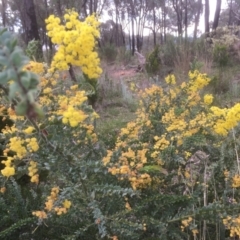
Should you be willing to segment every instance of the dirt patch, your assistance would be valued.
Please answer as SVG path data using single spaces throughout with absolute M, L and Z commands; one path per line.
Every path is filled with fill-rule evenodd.
M 127 77 L 127 78 L 136 76 L 136 74 L 137 74 L 135 69 L 133 68 L 129 68 L 131 69 L 116 69 L 111 71 L 110 69 L 109 76 L 110 74 L 111 78 L 116 79 L 123 78 Z
M 125 78 L 130 78 L 136 76 L 137 74 L 136 69 L 137 71 L 137 66 L 129 67 L 113 66 L 106 66 L 105 68 L 107 73 L 109 74 L 110 78 L 118 80 L 118 79 Z

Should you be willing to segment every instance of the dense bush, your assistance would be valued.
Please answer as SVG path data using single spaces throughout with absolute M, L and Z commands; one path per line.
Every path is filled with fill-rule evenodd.
M 75 35 L 75 25 L 92 33 L 90 40 L 98 35 L 98 25 L 92 15 L 85 23 L 77 21 L 77 13 L 69 11 L 65 16 L 66 26 L 60 26 L 60 19 L 51 16 L 47 21 L 51 37 L 58 42 L 62 36 L 66 37 L 55 56 L 50 68 L 45 64 L 28 60 L 8 31 L 0 30 L 0 80 L 2 95 L 0 108 L 3 122 L 7 114 L 14 124 L 3 129 L 1 133 L 1 140 L 3 152 L 0 181 L 0 238 L 5 239 L 124 239 L 207 239 L 228 239 L 239 236 L 240 196 L 239 136 L 240 104 L 236 104 L 229 108 L 222 109 L 212 105 L 214 96 L 207 94 L 203 95 L 202 89 L 211 82 L 206 74 L 202 74 L 197 70 L 189 72 L 189 80 L 178 85 L 173 74 L 166 77 L 166 87 L 153 86 L 139 93 L 141 99 L 135 120 L 128 123 L 126 127 L 122 128 L 112 149 L 106 149 L 95 132 L 93 122 L 98 116 L 87 102 L 87 93 L 80 88 L 82 84 L 69 82 L 64 75 L 60 74 L 59 70 L 76 62 L 88 77 L 96 82 L 101 71 L 98 58 L 93 45 L 84 47 L 86 34 L 81 30 L 81 37 Z M 84 45 L 71 45 L 71 37 L 75 37 Z M 77 50 L 77 55 L 72 56 L 68 46 Z M 83 49 L 89 52 L 82 61 L 81 54 Z M 54 31 L 55 26 L 62 31 L 60 35 Z
M 109 63 L 111 63 L 115 61 L 117 57 L 118 51 L 117 53 L 117 48 L 112 44 L 105 44 L 107 45 L 103 46 L 101 50 L 102 58 L 108 62 Z
M 215 44 L 213 51 L 213 58 L 214 62 L 218 65 L 217 66 L 221 68 L 221 67 L 225 67 L 229 64 L 229 60 L 228 49 L 226 45 L 221 44 L 221 45 L 219 44 Z
M 146 70 L 148 74 L 153 75 L 158 73 L 160 69 L 161 64 L 160 57 L 160 47 L 158 46 L 156 46 L 152 52 L 147 56 L 146 63 Z

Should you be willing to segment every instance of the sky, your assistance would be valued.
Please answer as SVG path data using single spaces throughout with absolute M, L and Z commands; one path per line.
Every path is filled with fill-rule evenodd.
M 209 0 L 210 10 L 210 15 L 209 19 L 211 23 L 213 21 L 216 8 L 216 4 L 217 0 Z M 201 33 L 204 33 L 205 29 L 204 16 L 204 10 L 203 12 L 200 19 L 199 26 L 198 28 Z M 222 4 L 221 9 L 223 10 L 227 8 L 227 0 L 222 0 Z M 194 28 L 194 26 L 189 26 L 188 29 L 188 31 L 190 35 L 193 34 Z M 143 34 L 147 36 L 150 32 L 152 31 L 147 28 L 145 28 Z M 102 17 L 102 22 L 108 21 L 109 17 L 107 14 L 102 16 L 108 16 L 106 17 Z M 205 0 L 202 0 L 203 5 L 205 2 Z M 130 26 L 129 26 L 130 28 L 132 27 Z
M 208 20 L 213 21 L 216 8 L 216 0 L 209 0 L 210 10 L 210 19 Z M 204 32 L 205 27 L 204 20 L 204 14 L 202 14 L 199 25 L 199 28 L 201 32 Z M 227 8 L 227 0 L 222 0 L 222 5 L 221 9 L 223 10 Z

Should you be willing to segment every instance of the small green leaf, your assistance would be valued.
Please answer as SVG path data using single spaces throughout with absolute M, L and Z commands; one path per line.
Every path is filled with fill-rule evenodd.
M 11 85 L 10 83 L 9 90 L 9 99 L 11 100 L 15 97 L 17 93 L 20 89 L 19 85 L 15 82 L 14 81 Z
M 17 114 L 17 115 L 24 116 L 26 114 L 27 110 L 27 102 L 25 101 L 20 102 L 16 107 L 15 110 Z
M 14 65 L 18 67 L 22 66 L 25 64 L 21 62 L 22 58 L 22 51 L 19 49 L 15 49 L 17 50 L 14 50 L 10 56 L 10 62 Z
M 38 117 L 41 118 L 44 116 L 44 113 L 42 109 L 36 104 L 34 105 L 34 109 Z
M 26 90 L 29 89 L 30 83 L 30 79 L 26 77 L 22 77 L 21 79 L 21 83 Z
M 13 50 L 15 46 L 16 48 L 17 43 L 17 39 L 16 38 L 11 42 L 13 43 L 11 43 Z
M 6 73 L 7 71 L 7 76 L 8 80 L 17 80 L 17 75 L 15 71 L 13 70 L 15 69 L 10 68 L 8 69 L 7 69 Z
M 37 91 L 34 89 L 32 89 L 28 91 L 27 96 L 28 99 L 30 103 L 35 103 L 35 99 L 36 93 Z
M 7 28 L 1 28 L 0 31 L 0 36 L 5 32 L 7 31 Z
M 6 57 L 2 56 L 1 57 L 1 52 L 0 55 L 0 65 L 5 66 L 8 61 L 8 59 Z
M 0 73 L 0 84 L 3 85 L 7 83 L 8 81 L 7 72 L 5 71 L 1 72 Z
M 32 73 L 30 73 L 31 78 L 30 79 L 30 84 L 29 89 L 36 89 L 37 85 L 38 87 L 39 81 L 38 76 Z

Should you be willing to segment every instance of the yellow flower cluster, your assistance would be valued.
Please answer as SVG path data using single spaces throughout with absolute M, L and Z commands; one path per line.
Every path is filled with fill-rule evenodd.
M 209 118 L 212 119 L 213 122 L 215 122 L 213 128 L 216 133 L 220 135 L 226 136 L 231 129 L 237 126 L 240 120 L 240 103 L 238 103 L 231 108 L 225 108 L 223 109 L 216 107 L 215 106 L 210 108 L 211 112 L 209 115 Z
M 165 78 L 166 83 L 171 84 L 169 85 L 173 85 L 176 84 L 176 80 L 175 75 L 171 74 L 169 75 Z
M 43 220 L 41 219 L 46 219 L 47 217 L 47 215 L 45 211 L 35 211 L 31 213 L 33 214 L 31 215 L 34 215 L 40 219 Z
M 22 120 L 25 118 L 22 116 L 17 116 L 15 110 L 14 111 L 11 107 L 7 109 L 7 113 L 9 118 L 14 122 L 18 120 Z
M 26 156 L 27 152 L 27 150 L 25 146 L 24 146 L 25 144 L 25 140 L 20 138 L 21 137 L 13 137 L 8 141 L 10 141 L 8 145 L 7 144 L 8 148 L 8 149 L 5 150 L 10 150 L 14 152 L 15 152 L 16 156 L 20 159 L 24 158 Z
M 90 121 L 98 117 L 98 115 L 94 112 L 90 114 L 86 114 L 85 112 L 80 109 L 83 104 L 87 99 L 87 98 L 84 91 L 78 91 L 77 89 L 71 92 L 67 90 L 66 95 L 58 95 L 56 99 L 56 102 L 57 100 L 59 106 L 57 111 L 54 112 L 54 113 L 63 117 L 61 121 L 65 124 L 69 124 L 72 127 L 76 127 L 80 124 L 82 123 L 89 117 Z M 87 133 L 89 137 L 96 139 L 96 134 L 93 133 L 93 125 L 91 128 L 90 124 L 87 128 Z M 82 124 L 82 128 L 86 128 L 86 124 Z
M 15 169 L 12 165 L 12 161 L 13 159 L 12 157 L 8 157 L 6 161 L 2 161 L 2 162 L 5 166 L 4 169 L 1 170 L 2 175 L 6 177 L 9 177 L 14 175 L 15 173 Z
M 240 175 L 235 175 L 232 180 L 232 186 L 233 188 L 237 188 L 240 187 Z
M 212 104 L 213 100 L 213 96 L 210 94 L 206 94 L 204 97 L 204 103 L 208 105 Z
M 8 159 L 1 162 L 5 165 L 5 168 L 1 170 L 2 175 L 6 177 L 9 177 L 14 175 L 15 173 L 15 169 L 13 165 L 13 161 L 17 159 L 21 160 L 22 159 L 27 156 L 28 152 L 34 152 L 38 151 L 39 147 L 36 138 L 29 138 L 23 139 L 19 137 L 13 137 L 9 139 L 9 143 L 7 144 L 7 148 L 3 151 L 3 155 Z M 15 153 L 14 157 L 7 156 L 10 151 Z M 33 178 L 33 182 L 37 182 L 37 176 L 32 176 Z M 28 128 L 27 132 L 31 131 Z
M 130 211 L 131 209 L 132 211 L 132 209 L 128 201 L 128 198 L 125 198 L 126 203 L 125 204 L 125 208 Z
M 81 106 L 87 99 L 87 98 L 84 91 L 77 91 L 72 94 L 67 92 L 66 95 L 61 95 L 57 96 L 57 101 L 59 106 L 59 110 L 57 112 L 58 115 L 63 115 L 63 114 L 67 109 L 69 106 L 78 107 L 76 106 Z M 70 95 L 71 94 L 73 95 Z
M 94 15 L 87 17 L 84 22 L 79 21 L 79 17 L 77 12 L 70 10 L 68 10 L 64 17 L 64 21 L 65 25 L 62 25 L 60 19 L 52 15 L 46 20 L 48 35 L 53 43 L 58 45 L 58 49 L 53 59 L 51 66 L 51 70 L 53 73 L 56 69 L 63 70 L 68 70 L 70 64 L 81 67 L 83 72 L 91 79 L 97 79 L 102 72 L 101 68 L 99 67 L 100 63 L 97 52 L 95 50 L 95 39 L 99 37 L 100 35 L 98 28 L 100 23 L 99 23 Z
M 161 136 L 162 137 L 155 136 L 154 139 L 156 142 L 154 145 L 154 149 L 159 150 L 163 150 L 167 148 L 169 145 L 170 143 L 167 139 L 166 141 L 165 135 Z
M 189 79 L 190 79 L 188 88 L 188 92 L 194 92 L 198 91 L 202 89 L 209 84 L 210 80 L 210 78 L 208 78 L 206 74 L 202 74 L 197 70 L 193 71 L 194 72 L 190 71 L 189 74 Z
M 0 190 L 0 191 L 3 195 L 6 191 L 6 187 L 1 187 Z
M 66 112 L 63 113 L 63 117 L 62 121 L 64 124 L 68 124 L 72 127 L 75 127 L 79 125 L 79 123 L 81 123 L 88 117 L 83 111 L 76 109 L 73 106 L 69 106 L 66 111 Z
M 202 132 L 204 128 L 211 128 L 213 124 L 208 118 L 207 114 L 208 106 L 212 100 L 211 95 L 205 96 L 205 103 L 201 97 L 199 91 L 211 81 L 205 74 L 195 71 L 189 73 L 189 81 L 178 86 L 174 75 L 167 76 L 165 80 L 170 86 L 165 89 L 155 85 L 140 93 L 142 100 L 140 103 L 140 107 L 137 112 L 137 119 L 133 122 L 128 123 L 127 127 L 123 128 L 120 133 L 114 151 L 108 151 L 107 156 L 103 158 L 103 164 L 108 167 L 108 170 L 111 174 L 116 175 L 121 179 L 128 179 L 134 189 L 139 188 L 144 188 L 155 182 L 161 182 L 160 176 L 155 176 L 151 177 L 151 171 L 143 173 L 149 167 L 154 166 L 155 171 L 159 171 L 166 172 L 164 168 L 164 161 L 160 160 L 166 158 L 164 154 L 170 146 L 178 147 L 182 145 L 185 138 L 193 136 L 198 133 Z M 144 152 L 142 156 L 138 157 L 140 151 Z M 180 155 L 185 156 L 186 149 Z M 155 125 L 162 125 L 156 130 Z
M 47 215 L 48 213 L 53 211 L 54 212 L 58 215 L 60 215 L 64 213 L 67 213 L 68 210 L 71 206 L 71 201 L 70 201 L 66 199 L 64 201 L 62 204 L 62 207 L 56 206 L 58 207 L 53 206 L 55 205 L 58 198 L 59 192 L 59 187 L 53 187 L 51 191 L 50 196 L 47 197 L 47 201 L 45 203 L 45 210 L 47 211 L 41 210 L 43 211 L 35 211 L 31 213 L 36 216 L 40 219 L 47 218 Z
M 28 175 L 32 178 L 31 179 L 30 181 L 37 184 L 39 183 L 39 174 L 37 174 L 38 171 L 37 166 L 37 162 L 32 161 L 31 160 L 29 164 L 30 166 L 28 168 L 28 173 L 29 171 Z
M 190 225 L 193 220 L 192 217 L 187 218 L 189 219 L 185 219 L 180 222 L 182 223 L 181 230 L 184 231 L 184 229 Z
M 17 130 L 17 129 L 15 125 L 14 125 L 10 127 L 9 126 L 5 126 L 3 130 L 2 128 L 2 133 L 5 135 L 12 134 L 18 131 Z
M 44 74 L 45 70 L 44 68 L 44 64 L 42 63 L 37 62 L 33 61 L 30 61 L 28 64 L 23 67 L 23 70 L 32 72 L 37 74 L 40 75 Z
M 139 170 L 147 163 L 147 159 L 146 154 L 148 150 L 146 149 L 138 150 L 134 150 L 130 148 L 129 147 L 126 151 L 122 151 L 121 155 L 119 158 L 120 167 L 119 164 L 113 165 L 113 167 L 109 167 L 108 170 L 112 175 L 118 175 L 120 180 L 127 178 L 130 182 L 133 189 L 141 188 L 145 188 L 147 186 L 151 184 L 152 180 L 149 174 L 145 173 L 140 173 Z M 110 161 L 113 154 L 113 152 L 109 150 L 107 156 L 103 158 L 103 164 L 105 165 L 109 164 Z M 116 146 L 116 152 L 119 147 L 120 146 Z
M 34 127 L 30 126 L 28 127 L 24 130 L 22 131 L 26 134 L 32 134 L 32 132 L 36 129 Z
M 39 147 L 38 143 L 36 138 L 35 137 L 33 138 L 26 138 L 25 141 L 27 144 L 27 148 L 29 151 L 30 152 L 34 152 L 38 151 Z
M 240 222 L 240 216 L 234 217 L 230 216 L 226 216 L 228 217 L 223 219 L 223 224 L 224 224 L 226 228 L 230 230 L 230 237 L 235 237 L 240 236 L 240 227 L 239 229 Z
M 86 131 L 85 143 L 87 144 L 89 139 L 93 142 L 91 143 L 93 143 L 97 142 L 98 138 L 97 139 L 97 135 L 94 131 L 94 126 L 92 125 L 87 124 L 83 124 L 82 126 Z

